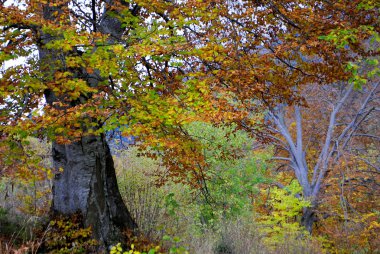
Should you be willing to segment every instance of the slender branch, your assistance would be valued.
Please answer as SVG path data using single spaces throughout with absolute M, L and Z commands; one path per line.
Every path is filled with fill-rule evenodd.
M 380 141 L 380 136 L 373 135 L 369 134 L 361 133 L 357 133 L 352 136 L 356 137 L 354 136 L 362 137 L 366 137 L 374 139 Z
M 283 160 L 291 162 L 292 160 L 290 158 L 284 157 L 273 157 L 269 160 Z
M 368 165 L 375 169 L 379 174 L 380 172 L 380 167 L 375 165 L 369 161 L 365 159 L 360 157 L 356 157 L 356 159 L 358 159 L 364 162 Z
M 271 9 L 272 7 L 273 12 L 278 14 L 282 19 L 284 22 L 290 25 L 295 28 L 300 29 L 302 29 L 294 22 L 281 12 L 277 6 L 271 1 L 269 2 L 270 4 Z
M 96 0 L 92 0 L 91 9 L 92 7 L 92 15 L 93 27 L 93 31 L 96 32 L 97 32 L 97 28 L 96 23 L 97 19 L 96 14 Z
M 326 167 L 321 168 L 321 165 L 324 164 L 324 167 L 328 156 L 330 145 L 331 147 L 331 141 L 334 130 L 334 127 L 336 123 L 336 116 L 351 93 L 353 89 L 353 84 L 350 84 L 343 96 L 338 102 L 332 111 L 330 115 L 330 119 L 328 129 L 327 131 L 325 140 L 324 145 L 320 154 L 317 162 L 314 168 L 312 180 L 312 185 L 314 189 L 313 192 L 314 193 L 318 192 L 320 187 L 321 180 L 322 180 L 326 170 Z
M 371 90 L 370 92 L 363 103 L 362 103 L 361 107 L 358 112 L 355 116 L 351 123 L 349 125 L 343 132 L 343 133 L 339 136 L 343 138 L 347 132 L 351 129 L 350 133 L 347 137 L 343 145 L 342 149 L 344 149 L 348 142 L 351 138 L 354 133 L 367 116 L 371 113 L 371 111 L 375 109 L 376 108 L 372 108 L 366 112 L 365 113 L 361 120 L 358 121 L 358 119 L 364 112 L 364 111 L 373 95 L 374 95 L 376 90 L 380 83 L 380 82 L 377 82 Z

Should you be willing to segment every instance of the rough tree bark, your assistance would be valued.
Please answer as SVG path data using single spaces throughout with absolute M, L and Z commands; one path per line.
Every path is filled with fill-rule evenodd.
M 68 215 L 80 212 L 83 216 L 85 226 L 92 226 L 93 236 L 99 241 L 101 245 L 108 246 L 122 239 L 122 231 L 127 230 L 135 230 L 137 226 L 123 202 L 118 188 L 114 165 L 108 144 L 104 135 L 95 136 L 83 136 L 79 141 L 68 144 L 53 143 L 53 162 L 56 173 L 54 180 L 52 193 L 53 199 L 51 208 L 53 213 L 58 214 Z M 45 44 L 58 38 L 41 32 L 41 44 L 39 48 L 40 65 L 47 81 L 53 77 L 55 71 L 60 70 L 66 54 L 57 49 L 46 49 Z M 120 22 L 114 18 L 106 16 L 100 26 L 103 33 L 110 33 L 113 37 L 121 35 L 122 31 Z M 89 99 L 84 97 L 68 103 L 67 99 L 55 95 L 53 91 L 46 89 L 45 94 L 46 102 L 53 107 L 57 107 L 54 102 L 60 102 L 73 106 Z M 62 10 L 62 6 L 56 7 L 45 5 L 43 11 L 44 19 L 55 21 L 53 13 Z M 100 77 L 90 77 L 94 74 L 84 73 L 90 86 L 95 87 Z M 84 69 L 79 71 L 83 73 Z
M 122 229 L 134 229 L 136 226 L 124 204 L 118 189 L 113 160 L 107 143 L 104 136 L 88 136 L 83 138 L 79 141 L 68 145 L 53 144 L 53 149 L 54 169 L 62 168 L 63 172 L 56 174 L 54 180 L 52 210 L 57 213 L 64 214 L 71 214 L 80 211 L 83 216 L 85 225 L 92 226 L 94 237 L 107 245 L 120 239 Z

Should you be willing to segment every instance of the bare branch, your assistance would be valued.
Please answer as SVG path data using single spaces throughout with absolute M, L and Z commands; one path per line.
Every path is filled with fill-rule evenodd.
M 356 157 L 356 159 L 358 159 L 364 162 L 368 165 L 373 168 L 379 173 L 380 173 L 380 167 L 375 165 L 366 159 L 360 157 Z
M 357 133 L 352 136 L 356 137 L 354 136 L 362 137 L 366 137 L 374 139 L 380 141 L 380 136 L 373 135 L 369 134 L 361 133 Z
M 269 160 L 283 160 L 291 162 L 292 160 L 290 158 L 284 157 L 273 157 Z
M 314 168 L 312 180 L 313 192 L 314 197 L 319 191 L 320 186 L 324 176 L 327 169 L 327 166 L 329 155 L 331 155 L 330 149 L 332 137 L 334 132 L 334 128 L 336 123 L 336 115 L 341 109 L 344 103 L 347 99 L 353 90 L 353 84 L 350 84 L 343 96 L 338 102 L 332 111 L 330 115 L 330 119 L 328 128 L 325 140 L 324 145 L 320 154 L 317 162 Z

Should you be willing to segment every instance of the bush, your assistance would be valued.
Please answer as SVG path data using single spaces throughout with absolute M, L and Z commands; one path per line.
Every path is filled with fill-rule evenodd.
M 68 217 L 62 216 L 58 216 L 49 223 L 48 229 L 45 242 L 43 248 L 50 253 L 68 254 L 71 253 L 95 253 L 98 246 L 97 240 L 92 239 L 92 231 L 90 227 L 85 228 L 83 224 L 83 219 L 80 213 Z

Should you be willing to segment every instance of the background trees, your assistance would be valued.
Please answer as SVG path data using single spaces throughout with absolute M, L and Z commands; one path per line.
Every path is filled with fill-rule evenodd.
M 276 159 L 281 160 L 293 170 L 298 179 L 304 179 L 300 181 L 305 197 L 309 197 L 312 205 L 309 209 L 311 210 L 310 218 L 304 218 L 308 215 L 305 210 L 303 219 L 305 224 L 309 223 L 309 231 L 314 220 L 323 220 L 331 216 L 342 215 L 341 219 L 348 222 L 351 212 L 358 211 L 350 204 L 353 197 L 352 188 L 356 189 L 357 195 L 361 196 L 358 187 L 363 184 L 362 180 L 366 179 L 370 181 L 365 185 L 375 193 L 376 189 L 371 183 L 375 184 L 378 180 L 378 167 L 373 164 L 374 158 L 370 151 L 372 146 L 377 146 L 378 141 L 378 130 L 373 128 L 367 129 L 366 126 L 376 126 L 373 121 L 377 122 L 378 84 L 377 81 L 368 84 L 359 91 L 353 89 L 352 85 L 342 84 L 337 84 L 327 87 L 310 86 L 305 92 L 307 107 L 303 109 L 299 106 L 289 107 L 282 106 L 271 111 L 270 118 L 276 128 L 271 130 L 278 135 L 272 137 L 278 148 Z M 319 210 L 318 206 L 329 200 L 325 195 L 332 197 L 328 193 L 331 189 L 340 190 L 339 195 L 337 191 L 333 191 L 341 201 L 335 201 L 335 209 L 334 215 L 324 210 Z M 369 214 L 377 209 L 368 203 Z
M 311 86 L 304 96 L 309 110 L 303 114 L 300 106 L 295 106 L 289 113 L 284 106 L 279 106 L 269 112 L 270 120 L 275 124 L 275 129 L 269 129 L 281 136 L 282 140 L 272 136 L 279 147 L 288 153 L 286 157 L 277 157 L 277 159 L 288 161 L 303 189 L 304 197 L 310 197 L 313 207 L 318 205 L 318 200 L 325 177 L 330 169 L 351 156 L 358 156 L 357 140 L 350 140 L 360 136 L 366 136 L 372 142 L 378 142 L 378 133 L 375 129 L 371 135 L 361 128 L 362 123 L 370 122 L 377 118 L 378 88 L 379 83 L 375 81 L 370 83 L 360 91 L 354 91 L 353 85 L 344 84 L 336 84 L 329 87 Z M 309 218 L 304 217 L 305 226 L 310 230 L 314 219 L 311 214 Z M 368 161 L 370 167 L 375 172 L 379 170 Z M 288 115 L 291 111 L 292 116 Z

